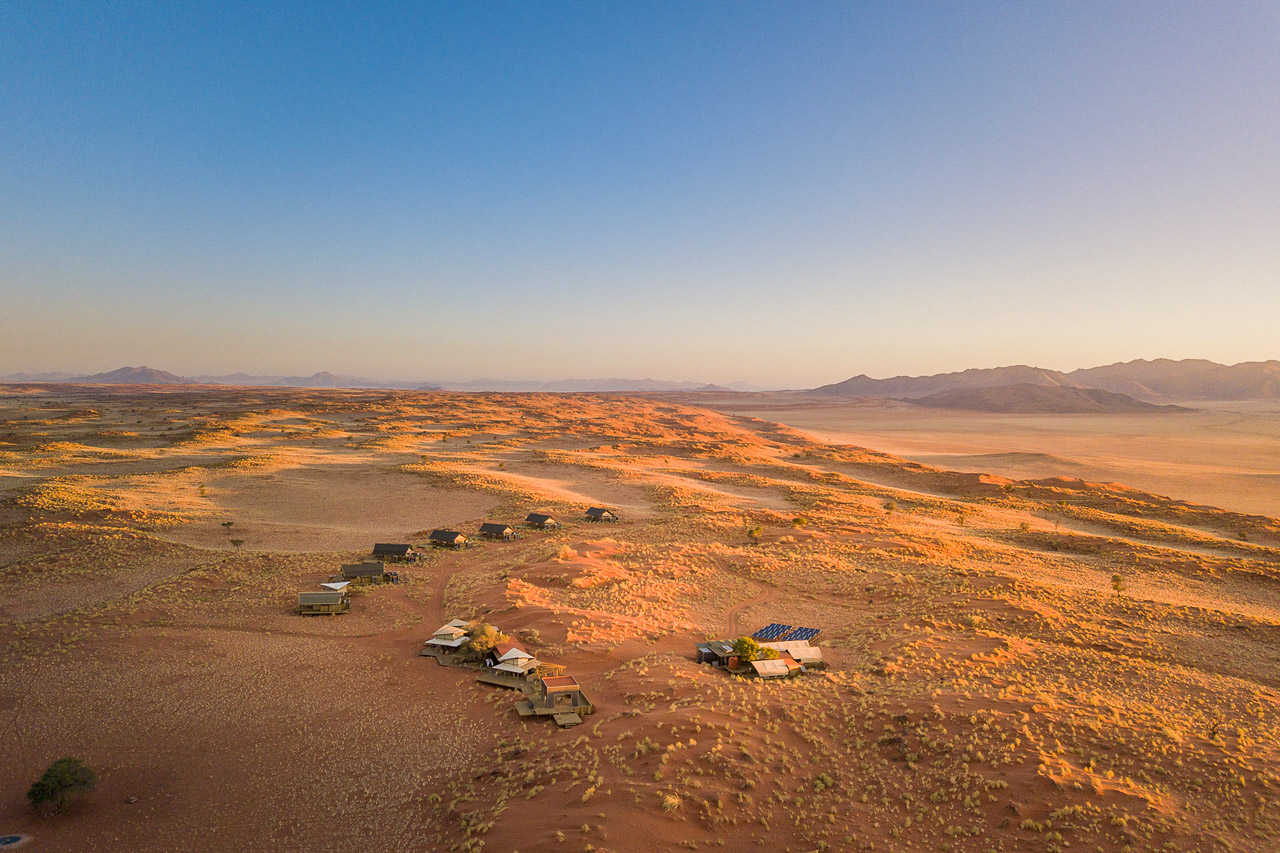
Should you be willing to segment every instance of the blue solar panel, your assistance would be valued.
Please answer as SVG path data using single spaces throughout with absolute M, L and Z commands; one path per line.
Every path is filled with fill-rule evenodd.
M 785 636 L 787 641 L 806 641 L 814 638 L 821 633 L 821 629 L 804 627 L 800 627 Z
M 792 626 L 780 623 L 772 623 L 767 626 L 754 633 L 752 637 L 758 640 L 774 640 L 792 630 Z

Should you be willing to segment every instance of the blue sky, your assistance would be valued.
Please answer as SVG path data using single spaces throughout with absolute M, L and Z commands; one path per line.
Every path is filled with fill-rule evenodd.
M 844 378 L 1023 363 L 1065 369 L 1139 357 L 1274 358 L 1280 290 L 1280 8 L 1270 3 L 710 3 L 172 4 L 8 2 L 0 6 L 0 371 L 96 370 L 143 363 L 181 373 L 308 373 L 319 369 L 389 378 L 626 376 L 801 386 Z

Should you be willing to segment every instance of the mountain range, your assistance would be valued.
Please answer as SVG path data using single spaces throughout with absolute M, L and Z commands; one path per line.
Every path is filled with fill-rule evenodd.
M 875 379 L 863 374 L 799 393 L 828 397 L 875 397 L 909 401 L 945 408 L 975 407 L 985 411 L 1141 411 L 1121 397 L 1144 403 L 1280 399 L 1280 360 L 1225 365 L 1202 359 L 1139 360 L 1065 372 L 1024 365 L 968 370 L 942 374 Z M 61 382 L 98 384 L 229 385 L 327 388 L 535 392 L 601 392 L 624 393 L 675 391 L 694 392 L 758 391 L 761 387 L 740 383 L 724 386 L 687 381 L 607 378 L 550 381 L 481 379 L 455 382 L 383 381 L 322 371 L 306 376 L 231 374 L 187 377 L 144 366 L 80 376 L 64 373 L 21 373 L 0 377 L 1 382 Z M 1100 390 L 1120 397 L 1080 394 L 1082 390 Z M 1001 394 L 976 394 L 983 389 L 1007 388 Z
M 813 389 L 808 393 L 837 397 L 883 397 L 906 400 L 916 400 L 945 392 L 1014 386 L 1033 386 L 1063 389 L 1097 389 L 1148 402 L 1280 399 L 1280 361 L 1250 362 L 1228 365 L 1198 359 L 1176 360 L 1164 359 L 1140 360 L 1072 371 L 1068 373 L 1023 365 L 922 376 L 901 376 L 885 379 L 875 379 L 862 375 Z

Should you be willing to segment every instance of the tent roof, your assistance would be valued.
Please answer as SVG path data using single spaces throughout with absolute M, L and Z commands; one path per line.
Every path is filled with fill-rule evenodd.
M 787 662 L 780 659 L 772 659 L 770 660 L 760 660 L 752 661 L 751 665 L 759 675 L 766 677 L 782 676 L 787 674 L 789 670 Z
M 524 673 L 540 664 L 540 662 L 533 658 L 529 658 L 514 662 L 508 661 L 499 664 L 492 668 L 496 671 L 510 672 L 520 674 Z
M 803 663 L 819 663 L 823 661 L 823 656 L 821 648 L 812 646 L 806 641 L 784 641 L 782 642 L 764 642 L 759 644 L 763 647 L 774 649 L 781 653 L 790 654 L 794 659 Z

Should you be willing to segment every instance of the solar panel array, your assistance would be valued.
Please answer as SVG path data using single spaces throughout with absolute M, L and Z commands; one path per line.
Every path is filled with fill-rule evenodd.
M 772 623 L 753 634 L 753 639 L 769 641 L 776 640 L 794 629 L 792 626 L 780 623 Z
M 772 623 L 750 635 L 755 639 L 763 641 L 810 641 L 821 633 L 821 629 L 805 627 L 795 627 L 781 623 Z

